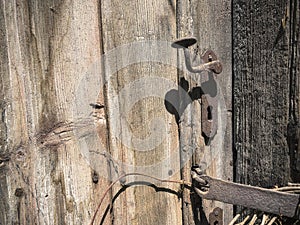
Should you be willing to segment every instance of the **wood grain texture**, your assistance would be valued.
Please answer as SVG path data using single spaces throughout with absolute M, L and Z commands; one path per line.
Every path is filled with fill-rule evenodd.
M 223 67 L 223 72 L 219 75 L 214 75 L 214 78 L 217 83 L 216 97 L 218 104 L 218 130 L 216 135 L 211 141 L 209 145 L 205 146 L 204 140 L 201 134 L 201 99 L 195 100 L 190 104 L 186 108 L 182 109 L 183 113 L 180 119 L 180 141 L 182 158 L 190 157 L 189 161 L 185 162 L 182 172 L 182 177 L 187 180 L 190 179 L 190 170 L 191 166 L 196 164 L 202 166 L 207 174 L 224 179 L 232 180 L 232 173 L 233 169 L 232 165 L 231 124 L 231 85 L 232 81 L 231 62 L 231 6 L 230 1 L 178 1 L 177 12 L 177 23 L 178 37 L 194 36 L 198 39 L 197 46 L 193 47 L 192 52 L 195 66 L 200 63 L 199 57 L 207 50 L 213 50 L 216 54 L 221 62 Z M 201 203 L 198 198 L 191 199 L 190 192 L 184 192 L 183 214 L 184 224 L 204 224 L 208 223 L 208 215 L 218 206 L 224 209 L 224 221 L 226 225 L 231 219 L 232 211 L 231 206 L 220 203 L 205 200 Z M 197 95 L 197 88 L 201 88 L 207 98 L 211 98 L 212 86 L 206 85 L 208 80 L 208 74 L 205 72 L 200 74 L 179 73 L 179 80 L 183 78 L 189 83 L 189 91 Z M 183 54 L 179 51 L 179 62 L 180 68 L 185 68 Z M 187 204 L 193 202 L 194 206 Z
M 181 175 L 182 179 L 191 182 L 191 174 L 190 176 L 191 167 L 196 164 L 194 158 L 194 154 L 202 158 L 204 147 L 204 141 L 203 137 L 199 135 L 201 132 L 201 107 L 199 101 L 193 102 L 189 95 L 187 95 L 193 88 L 197 86 L 196 82 L 190 79 L 190 73 L 185 68 L 185 58 L 182 49 L 178 49 L 178 66 L 179 64 L 178 81 L 180 86 L 179 93 L 180 102 L 179 103 L 179 130 L 180 134 L 179 138 L 180 148 L 180 159 Z M 190 190 L 184 189 L 182 195 L 182 224 L 186 225 L 189 224 L 199 224 L 202 219 L 207 223 L 206 215 L 202 212 L 201 205 L 202 203 L 200 199 L 195 193 L 191 195 Z M 193 6 L 192 2 L 188 1 L 177 1 L 176 15 L 177 17 L 177 34 L 178 38 L 183 38 L 193 36 L 192 18 L 191 9 Z
M 105 71 L 108 111 L 110 154 L 118 166 L 112 172 L 113 179 L 121 174 L 131 172 L 140 172 L 162 178 L 180 179 L 179 170 L 178 135 L 175 119 L 166 110 L 164 104 L 164 96 L 169 89 L 166 89 L 165 81 L 176 84 L 176 51 L 171 49 L 170 41 L 174 39 L 176 34 L 174 3 L 170 1 L 151 0 L 127 1 L 114 0 L 101 2 L 101 16 L 103 27 L 103 47 L 106 58 L 105 65 Z M 177 195 L 180 185 L 168 185 L 155 182 L 156 187 L 163 187 L 163 189 L 142 186 L 125 188 L 119 185 L 114 188 L 112 193 L 115 200 L 113 204 L 113 224 L 181 224 L 180 201 Z M 140 181 L 146 181 L 143 177 L 138 176 L 126 179 L 127 184 L 141 184 Z M 164 42 L 159 50 L 159 42 Z M 146 179 L 147 182 L 153 182 L 153 180 Z M 151 49 L 148 44 L 152 43 Z
M 295 159 L 290 158 L 291 151 L 298 154 L 297 146 L 289 150 L 288 139 L 293 135 L 293 143 L 299 142 L 296 134 L 299 112 L 294 106 L 295 99 L 299 98 L 299 81 L 296 74 L 299 62 L 295 54 L 298 50 L 294 41 L 297 27 L 295 18 L 299 18 L 299 3 L 294 1 L 233 1 L 233 21 L 234 27 L 233 31 L 234 41 L 234 113 L 235 111 L 234 122 L 235 135 L 234 139 L 236 155 L 236 182 L 267 187 L 286 185 L 291 180 L 290 163 L 296 163 Z M 296 133 L 290 134 L 289 126 L 293 129 Z
M 0 5 L 0 76 L 1 80 L 0 99 L 0 146 L 0 224 L 89 224 L 101 196 L 111 180 L 126 172 L 140 172 L 165 178 L 190 180 L 190 166 L 197 164 L 204 166 L 208 175 L 232 181 L 232 166 L 235 166 L 235 181 L 265 187 L 285 185 L 289 181 L 300 182 L 299 113 L 299 32 L 300 5 L 297 0 L 274 1 L 260 0 L 229 0 L 170 1 L 152 0 L 125 1 L 116 0 L 94 1 L 63 0 L 57 1 L 1 0 Z M 202 201 L 185 189 L 182 194 L 179 185 L 155 183 L 155 187 L 148 184 L 151 180 L 136 176 L 127 179 L 128 186 L 117 185 L 108 196 L 96 219 L 96 223 L 113 224 L 206 224 L 209 213 L 218 206 L 224 209 L 224 224 L 231 219 L 231 206 L 213 201 Z M 223 73 L 215 76 L 218 86 L 218 115 L 219 129 L 209 146 L 205 146 L 201 131 L 201 100 L 197 99 L 186 106 L 183 94 L 186 90 L 181 90 L 179 113 L 179 134 L 175 118 L 166 111 L 164 97 L 169 90 L 178 88 L 177 83 L 188 82 L 190 92 L 208 81 L 206 72 L 202 77 L 184 72 L 183 53 L 170 48 L 170 42 L 185 36 L 195 36 L 199 42 L 192 49 L 195 64 L 199 64 L 199 56 L 207 49 L 213 50 L 223 65 Z M 232 163 L 232 146 L 231 121 L 234 111 L 234 163 Z M 113 209 L 104 215 L 105 210 L 110 202 L 113 198 Z M 232 105 L 232 67 L 234 74 L 234 101 Z M 90 103 L 102 105 L 99 109 L 91 107 Z
M 233 180 L 232 151 L 232 95 L 232 37 L 231 24 L 232 20 L 231 15 L 231 1 L 225 0 L 223 1 L 197 1 L 197 5 L 194 9 L 194 28 L 196 33 L 195 35 L 199 41 L 198 48 L 202 51 L 209 49 L 215 52 L 215 53 L 222 64 L 223 70 L 221 74 L 213 76 L 217 83 L 217 95 L 213 98 L 216 98 L 218 103 L 218 128 L 216 136 L 212 140 L 210 145 L 205 148 L 203 160 L 207 162 L 207 168 L 206 173 L 214 177 L 226 180 Z M 224 217 L 224 223 L 228 224 L 232 216 L 232 207 L 233 206 L 218 202 L 204 202 L 204 209 L 207 214 L 211 213 L 215 207 L 219 207 L 223 209 Z M 208 79 L 207 76 L 203 76 L 201 83 L 203 87 L 205 87 L 205 83 Z M 207 96 L 211 92 L 210 88 L 204 88 L 205 95 Z
M 299 17 L 300 13 L 298 1 L 233 1 L 233 35 L 234 39 L 233 48 L 234 59 L 233 63 L 234 77 L 234 116 L 235 178 L 236 182 L 266 187 L 284 186 L 290 181 L 299 183 L 299 106 L 298 102 L 299 96 L 299 44 L 296 40 L 299 36 Z M 241 212 L 242 208 L 237 208 L 237 212 Z
M 238 182 L 266 187 L 286 185 L 288 181 L 299 182 L 299 170 L 296 165 L 299 157 L 298 143 L 299 139 L 299 127 L 298 122 L 299 114 L 298 105 L 295 100 L 299 98 L 299 80 L 296 74 L 299 70 L 299 58 L 297 54 L 297 44 L 295 40 L 299 35 L 299 3 L 295 1 L 278 1 L 261 4 L 261 2 L 247 6 L 248 2 L 236 1 L 234 5 L 234 35 L 237 34 L 234 46 L 235 96 L 234 107 L 236 114 L 234 118 L 236 158 L 236 178 Z
M 300 147 L 299 143 L 300 129 L 299 123 L 300 113 L 300 106 L 299 102 L 300 94 L 300 81 L 299 77 L 300 69 L 300 63 L 299 59 L 300 51 L 299 43 L 300 25 L 300 5 L 298 1 L 289 1 L 287 8 L 288 17 L 286 19 L 286 26 L 287 32 L 289 39 L 289 77 L 290 84 L 289 95 L 289 112 L 288 135 L 288 143 L 290 155 L 290 172 L 292 181 L 298 183 L 300 182 Z
M 81 136 L 75 129 L 83 130 L 89 126 L 83 121 L 91 119 L 78 116 L 76 109 L 76 97 L 84 97 L 77 93 L 77 88 L 92 63 L 99 60 L 100 54 L 98 7 L 97 1 L 91 1 L 84 3 L 77 1 L 23 1 L 0 1 L 1 59 L 1 110 L 2 114 L 1 127 L 1 158 L 5 158 L 1 163 L 0 171 L 1 175 L 1 188 L 0 218 L 1 224 L 88 224 L 93 213 L 100 195 L 108 184 L 105 174 L 107 170 L 106 159 L 103 165 L 103 174 L 99 174 L 98 184 L 94 183 L 92 177 L 95 173 L 90 161 L 82 154 L 81 141 L 91 144 L 95 143 L 97 134 L 92 131 L 84 131 L 85 135 Z M 87 100 L 83 107 L 93 112 Z M 96 102 L 98 92 L 93 96 Z M 85 136 L 90 136 L 90 140 L 85 140 Z M 106 130 L 105 123 L 102 129 Z

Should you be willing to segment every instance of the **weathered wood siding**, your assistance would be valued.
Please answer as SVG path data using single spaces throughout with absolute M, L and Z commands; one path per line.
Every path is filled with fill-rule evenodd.
M 235 162 L 236 169 L 235 178 L 237 182 L 266 187 L 286 185 L 288 181 L 299 181 L 299 150 L 298 146 L 299 134 L 299 45 L 297 41 L 299 37 L 299 1 L 242 1 L 234 0 L 233 5 L 233 53 L 234 59 L 233 63 L 234 75 L 234 130 Z
M 109 182 L 99 176 L 99 181 L 97 185 L 92 182 L 93 170 L 83 155 L 79 144 L 80 140 L 73 128 L 80 129 L 86 127 L 83 122 L 84 118 L 75 118 L 75 105 L 76 87 L 91 63 L 96 61 L 100 58 L 99 16 L 97 1 L 4 1 L 0 1 L 0 15 L 1 47 L 0 51 L 1 85 L 1 146 L 0 191 L 1 195 L 0 212 L 0 224 L 88 224 L 95 210 L 99 197 Z M 87 101 L 85 108 L 92 110 Z M 105 125 L 102 132 L 106 133 Z
M 101 2 L 101 12 L 103 51 L 108 60 L 104 61 L 107 96 L 107 106 L 108 112 L 110 153 L 118 164 L 118 171 L 112 171 L 112 177 L 129 172 L 138 172 L 162 178 L 180 179 L 178 140 L 178 133 L 175 118 L 166 111 L 164 103 L 164 96 L 168 90 L 165 82 L 176 85 L 177 81 L 176 56 L 176 51 L 171 48 L 170 44 L 176 37 L 175 2 L 155 0 L 125 1 L 113 0 Z M 181 224 L 181 202 L 176 193 L 180 188 L 179 184 L 164 185 L 170 191 L 161 191 L 149 186 L 136 186 L 128 188 L 118 196 L 121 187 L 117 185 L 113 190 L 112 195 L 117 196 L 113 208 L 113 224 Z M 128 178 L 127 183 L 143 180 L 146 178 L 138 177 Z M 147 178 L 147 181 L 154 182 L 158 187 L 163 185 Z
M 200 165 L 208 175 L 228 180 L 232 180 L 232 173 L 233 169 L 232 165 L 231 128 L 231 88 L 232 84 L 231 65 L 231 2 L 226 0 L 218 1 L 210 1 L 203 0 L 199 1 L 178 1 L 177 10 L 177 27 L 178 37 L 194 36 L 198 40 L 197 45 L 193 46 L 192 55 L 194 65 L 200 64 L 200 56 L 207 50 L 211 50 L 215 52 L 223 67 L 223 73 L 214 76 L 217 86 L 216 90 L 211 90 L 215 88 L 207 84 L 208 78 L 207 73 L 195 74 L 179 72 L 179 82 L 183 80 L 188 83 L 190 95 L 201 96 L 200 87 L 204 93 L 205 98 L 210 98 L 213 96 L 217 102 L 217 106 L 214 110 L 218 110 L 218 118 L 212 118 L 218 121 L 218 128 L 216 136 L 212 139 L 209 145 L 205 145 L 204 139 L 201 134 L 201 116 L 202 98 L 195 98 L 186 108 L 182 109 L 183 113 L 180 119 L 180 137 L 181 155 L 183 159 L 192 154 L 193 156 L 187 161 L 183 161 L 182 177 L 188 181 L 190 178 L 190 169 L 192 165 Z M 185 189 L 183 197 L 183 224 L 204 224 L 208 223 L 208 216 L 216 206 L 224 208 L 225 224 L 229 222 L 232 217 L 232 211 L 231 207 L 219 202 L 203 200 L 203 204 L 196 195 L 190 195 L 189 191 Z M 179 57 L 178 59 L 181 71 L 185 71 L 183 51 L 179 49 Z M 209 93 L 216 91 L 216 96 Z M 183 89 L 186 84 L 182 84 Z M 185 98 L 180 101 L 186 101 Z M 193 204 L 186 204 L 190 202 Z
M 190 180 L 190 167 L 198 163 L 205 167 L 207 174 L 232 181 L 232 171 L 236 182 L 268 187 L 285 185 L 289 181 L 300 182 L 299 111 L 299 32 L 300 5 L 298 0 L 271 1 L 263 0 L 202 0 L 170 1 L 154 0 L 122 1 L 118 0 L 86 1 L 1 0 L 0 5 L 0 74 L 1 78 L 0 101 L 1 111 L 0 132 L 0 224 L 89 224 L 105 188 L 119 175 L 129 172 L 141 172 L 163 178 Z M 130 187 L 115 186 L 106 199 L 96 219 L 98 224 L 101 219 L 104 224 L 207 224 L 208 216 L 215 206 L 224 208 L 225 224 L 232 218 L 231 207 L 218 202 L 204 201 L 193 196 L 188 189 L 184 189 L 181 197 L 180 185 L 155 182 L 156 187 L 143 185 Z M 207 82 L 207 73 L 201 77 L 185 72 L 183 52 L 170 48 L 171 41 L 187 36 L 195 36 L 199 41 L 193 48 L 195 66 L 200 62 L 197 58 L 207 49 L 213 50 L 223 64 L 223 73 L 214 76 L 218 86 L 218 132 L 209 145 L 205 145 L 201 128 L 201 99 L 197 99 L 183 109 L 178 120 L 165 109 L 164 96 L 184 78 L 189 85 L 189 92 Z M 113 199 L 112 211 L 102 216 L 111 199 Z M 125 179 L 131 183 L 146 179 L 136 176 Z M 104 105 L 94 110 L 90 103 Z M 186 161 L 182 161 L 187 152 L 193 152 Z M 232 119 L 234 136 L 232 140 Z

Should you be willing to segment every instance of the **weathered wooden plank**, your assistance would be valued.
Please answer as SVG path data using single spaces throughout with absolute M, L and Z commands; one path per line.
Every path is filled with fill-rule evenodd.
M 134 172 L 141 172 L 161 178 L 171 177 L 175 179 L 180 179 L 179 172 L 179 159 L 177 125 L 174 118 L 166 110 L 164 104 L 165 94 L 176 85 L 176 51 L 171 49 L 170 41 L 174 39 L 176 34 L 174 1 L 149 0 L 129 1 L 112 0 L 101 2 L 101 15 L 103 27 L 103 44 L 105 56 L 105 74 L 107 85 L 107 98 L 110 145 L 110 153 L 117 166 L 112 172 L 113 178 L 123 173 Z M 177 195 L 166 192 L 157 192 L 151 187 L 131 187 L 117 195 L 122 186 L 116 186 L 113 190 L 113 196 L 117 197 L 113 205 L 113 224 L 181 224 L 180 202 Z M 145 179 L 142 177 L 127 178 L 127 183 Z M 168 190 L 178 191 L 178 185 L 167 185 Z
M 225 0 L 223 1 L 198 1 L 195 10 L 194 26 L 197 30 L 197 37 L 199 37 L 199 49 L 209 49 L 213 50 L 222 64 L 223 70 L 221 74 L 214 76 L 217 83 L 217 94 L 216 98 L 218 103 L 218 129 L 216 135 L 209 146 L 205 148 L 204 157 L 208 168 L 206 172 L 212 176 L 226 180 L 233 180 L 232 153 L 232 98 L 232 50 L 231 11 L 231 1 Z M 204 202 L 204 207 L 207 214 L 212 212 L 214 207 L 219 207 L 223 209 L 224 217 L 224 223 L 228 224 L 232 216 L 232 207 L 233 206 L 218 202 Z M 201 80 L 203 88 L 208 78 L 204 76 L 204 79 Z M 204 92 L 210 93 L 211 92 L 210 88 L 204 88 Z
M 194 54 L 193 58 L 195 66 L 200 63 L 200 57 L 206 50 L 211 49 L 216 53 L 223 66 L 223 72 L 219 75 L 214 75 L 217 85 L 217 90 L 210 90 L 214 87 L 208 84 L 208 74 L 205 72 L 201 74 L 179 73 L 179 79 L 184 78 L 189 84 L 189 91 L 196 96 L 201 95 L 199 87 L 201 88 L 207 98 L 211 97 L 211 92 L 216 92 L 218 96 L 212 96 L 217 99 L 218 105 L 217 109 L 218 111 L 218 128 L 217 135 L 213 138 L 208 146 L 205 146 L 203 137 L 201 135 L 201 101 L 196 99 L 185 108 L 180 119 L 180 141 L 182 156 L 189 152 L 190 160 L 183 162 L 182 177 L 188 180 L 190 179 L 190 169 L 192 165 L 197 164 L 202 166 L 211 176 L 232 180 L 232 174 L 231 131 L 231 79 L 231 14 L 230 1 L 178 1 L 177 12 L 177 17 L 178 37 L 194 36 L 198 39 L 197 48 L 193 48 Z M 203 212 L 198 212 L 198 216 L 193 209 L 194 206 L 183 203 L 183 214 L 184 224 L 190 224 L 207 223 Z M 223 204 L 204 200 L 202 206 L 205 212 L 207 219 L 209 214 L 217 206 L 224 208 L 225 224 L 228 223 L 231 216 L 231 207 Z M 190 199 L 190 194 L 187 190 L 184 194 L 184 202 L 191 202 L 195 205 L 202 204 L 196 199 Z M 185 68 L 183 54 L 179 51 L 179 62 L 181 68 Z
M 299 151 L 298 147 L 299 137 L 299 106 L 297 102 L 299 98 L 299 47 L 297 41 L 299 34 L 299 1 L 233 1 L 233 35 L 234 39 L 233 48 L 234 59 L 233 63 L 234 75 L 234 135 L 235 157 L 235 178 L 236 182 L 266 187 L 281 186 L 286 185 L 288 181 L 299 182 Z
M 286 24 L 288 1 L 233 1 L 234 47 L 234 110 L 235 114 L 234 118 L 236 161 L 236 180 L 237 182 L 267 187 L 286 184 L 289 180 L 290 175 L 289 166 L 290 161 L 288 144 L 287 142 L 290 100 L 291 78 L 289 70 L 289 48 L 291 47 L 289 41 L 289 34 L 285 31 L 286 27 L 282 27 L 284 21 Z
M 300 26 L 300 6 L 299 1 L 289 1 L 289 6 L 288 4 L 287 11 L 288 17 L 282 22 L 286 22 L 285 26 L 289 39 L 289 80 L 290 84 L 289 95 L 289 114 L 288 133 L 288 137 L 287 139 L 289 148 L 290 156 L 290 167 L 291 179 L 293 182 L 300 183 L 300 147 L 299 143 L 300 129 L 299 123 L 300 113 L 300 106 L 299 102 L 300 94 L 300 78 L 299 80 L 300 66 L 299 58 L 300 52 L 299 42 Z
M 181 178 L 184 180 L 191 182 L 191 177 L 190 173 L 193 162 L 193 156 L 195 152 L 198 155 L 202 156 L 204 145 L 204 139 L 199 135 L 201 132 L 201 110 L 199 102 L 193 103 L 188 93 L 196 86 L 195 81 L 191 82 L 189 75 L 191 75 L 186 69 L 184 54 L 182 50 L 178 48 L 178 63 L 179 67 L 178 80 L 179 86 L 182 87 L 178 90 L 179 96 L 179 130 L 180 134 L 179 138 L 180 148 L 180 156 Z M 184 189 L 182 195 L 182 224 L 196 224 L 201 221 L 201 216 L 205 218 L 206 215 L 200 214 L 201 206 L 200 198 L 196 195 L 190 193 L 190 190 Z M 183 38 L 191 36 L 193 31 L 191 22 L 192 18 L 190 12 L 190 8 L 191 6 L 188 1 L 177 1 L 177 6 L 176 10 L 177 16 L 177 38 Z M 194 126 L 191 125 L 194 121 Z
M 98 1 L 91 1 L 84 3 L 80 1 L 4 1 L 0 1 L 1 58 L 0 62 L 1 74 L 1 108 L 2 112 L 1 129 L 1 157 L 7 157 L 8 160 L 3 162 L 0 169 L 1 177 L 1 188 L 0 221 L 5 224 L 88 224 L 97 205 L 97 199 L 103 191 L 104 187 L 108 185 L 105 159 L 102 168 L 103 174 L 94 172 L 95 169 L 83 153 L 82 142 L 95 147 L 94 152 L 101 152 L 97 147 L 96 133 L 88 129 L 82 137 L 77 129 L 88 128 L 85 122 L 87 114 L 79 114 L 77 97 L 86 99 L 85 105 L 79 105 L 87 111 L 94 111 L 89 105 L 89 100 L 76 91 L 80 83 L 85 83 L 87 73 L 92 64 L 99 61 L 100 53 L 98 10 Z M 92 97 L 96 101 L 101 86 L 98 82 L 99 87 Z M 96 183 L 95 173 L 100 177 Z M 102 129 L 106 130 L 105 120 Z M 89 139 L 85 139 L 88 133 Z

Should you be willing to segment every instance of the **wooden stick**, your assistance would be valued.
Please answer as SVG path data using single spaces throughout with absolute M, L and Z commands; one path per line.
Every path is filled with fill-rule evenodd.
M 228 225 L 234 225 L 234 224 L 240 216 L 240 214 L 237 214 Z
M 254 225 L 256 220 L 257 220 L 257 216 L 255 213 L 248 225 Z
M 261 225 L 265 225 L 266 222 L 268 218 L 268 216 L 264 214 L 262 220 Z

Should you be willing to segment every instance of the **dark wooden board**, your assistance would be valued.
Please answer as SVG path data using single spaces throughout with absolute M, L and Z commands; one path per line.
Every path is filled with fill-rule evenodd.
M 299 1 L 284 1 L 280 0 L 272 1 L 247 1 L 233 0 L 233 60 L 234 82 L 234 105 L 233 109 L 234 131 L 235 181 L 242 183 L 265 187 L 269 187 L 286 185 L 288 181 L 299 182 L 299 149 L 298 145 L 299 139 L 299 44 L 298 40 L 299 36 Z

